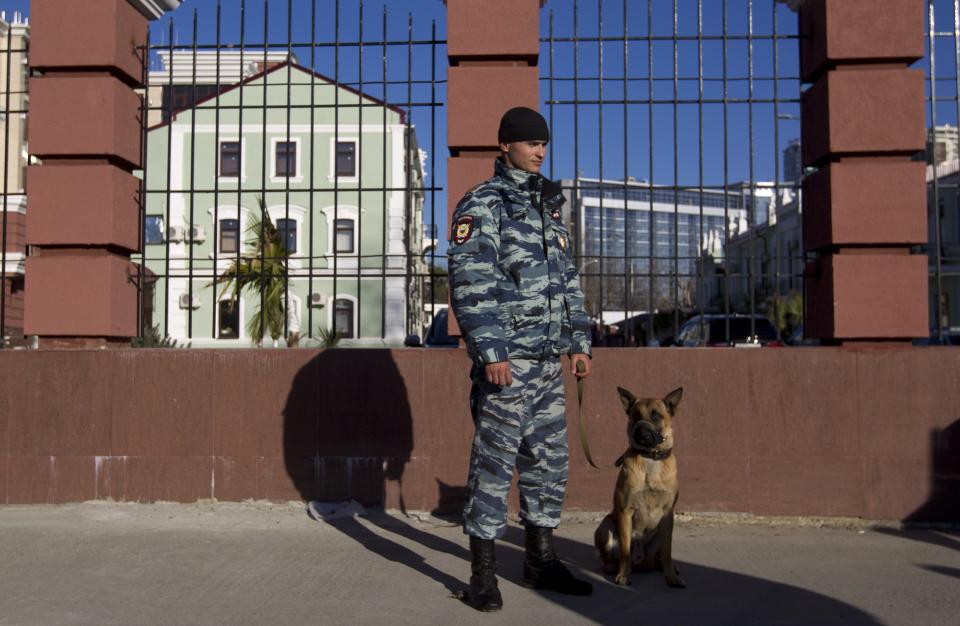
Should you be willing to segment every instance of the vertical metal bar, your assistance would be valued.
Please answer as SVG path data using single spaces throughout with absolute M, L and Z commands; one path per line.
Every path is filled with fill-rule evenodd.
M 625 321 L 631 319 L 632 305 L 631 307 L 633 255 L 630 246 L 630 240 L 631 224 L 630 226 L 628 152 L 629 140 L 628 107 L 627 103 L 628 99 L 628 5 L 627 0 L 623 0 L 622 7 L 623 82 L 622 84 L 623 102 L 622 112 L 623 116 L 623 199 L 624 221 L 624 290 L 625 340 L 628 345 L 634 340 L 634 323 Z
M 555 70 L 554 59 L 553 9 L 549 13 L 549 61 L 548 90 L 548 107 L 549 127 L 555 134 L 554 119 L 554 74 Z M 554 180 L 554 170 L 555 154 L 554 149 L 556 141 L 549 142 L 550 178 Z M 574 238 L 579 240 L 579 236 Z
M 195 188 L 196 118 L 199 113 L 197 105 L 197 82 L 196 78 L 198 17 L 196 8 L 193 14 L 192 66 L 191 71 L 191 108 L 190 117 L 191 121 L 190 142 L 190 169 L 189 198 L 189 216 L 185 231 L 185 239 L 188 255 L 188 298 L 191 304 L 187 309 L 187 338 L 192 340 L 192 324 L 193 308 L 192 303 L 193 289 L 193 250 L 194 240 L 193 236 L 194 220 Z
M 722 31 L 722 73 L 723 95 L 723 177 L 724 211 L 724 263 L 726 267 L 723 278 L 724 317 L 725 337 L 730 338 L 730 309 L 729 282 L 731 262 L 729 254 L 730 233 L 729 212 L 729 204 L 730 196 L 728 183 L 729 171 L 729 110 L 728 57 L 728 11 L 727 0 L 722 0 L 722 18 L 723 22 Z
M 431 235 L 432 240 L 439 240 L 439 232 L 437 228 L 436 213 L 436 185 L 435 168 L 436 160 L 435 156 L 436 122 L 436 70 L 437 66 L 436 59 L 436 20 L 432 20 L 431 33 L 431 99 L 430 116 L 431 142 L 430 157 L 431 169 L 430 173 Z M 431 325 L 435 312 L 435 284 L 436 244 L 431 246 L 430 263 L 430 319 Z
M 680 228 L 679 207 L 679 123 L 678 119 L 679 113 L 678 103 L 679 99 L 679 84 L 678 75 L 679 71 L 678 52 L 678 9 L 677 0 L 673 0 L 673 34 L 672 38 L 673 52 L 673 141 L 674 145 L 673 156 L 673 229 L 674 241 L 672 286 L 673 290 L 673 334 L 675 338 L 679 333 L 679 318 L 680 314 L 679 289 L 680 274 L 679 255 L 679 232 Z
M 573 5 L 573 86 L 574 126 L 573 130 L 574 148 L 574 184 L 573 195 L 577 200 L 578 208 L 582 215 L 586 213 L 579 189 L 580 184 L 579 153 L 579 79 L 578 75 L 579 69 L 578 17 L 578 0 L 574 0 Z M 582 260 L 585 252 L 583 242 L 575 241 L 575 248 L 579 248 L 574 257 Z M 598 302 L 596 311 L 597 319 L 602 318 L 602 302 Z M 586 240 L 585 216 L 581 218 L 584 225 L 582 238 Z M 587 268 L 585 263 L 581 269 Z M 602 291 L 602 287 L 597 292 Z
M 334 135 L 333 174 L 334 218 L 331 226 L 333 233 L 328 238 L 332 243 L 333 266 L 331 315 L 332 331 L 336 336 L 336 311 L 338 276 L 338 264 L 339 258 L 336 234 L 336 229 L 339 217 L 339 173 L 337 169 L 337 148 L 339 143 L 340 129 L 339 113 L 340 71 L 339 55 L 340 49 L 340 0 L 335 0 L 334 76 Z M 355 167 L 359 170 L 362 156 L 357 149 L 355 153 Z M 362 220 L 362 215 L 358 215 L 358 222 Z M 358 254 L 358 268 L 361 258 Z M 359 337 L 359 328 L 355 334 Z M 357 293 L 361 292 L 358 285 Z
M 269 217 L 266 193 L 268 181 L 267 176 L 267 126 L 268 110 L 267 106 L 268 92 L 268 78 L 267 74 L 269 43 L 269 0 L 263 0 L 263 11 L 263 63 L 260 74 L 262 83 L 261 106 L 261 123 L 262 127 L 261 138 L 261 189 L 262 211 L 260 223 L 260 266 L 261 270 L 259 295 L 260 299 L 260 306 L 259 311 L 261 332 L 265 335 L 267 331 L 266 304 L 266 239 L 266 221 Z
M 413 206 L 411 194 L 412 190 L 410 169 L 411 165 L 410 154 L 412 147 L 412 129 L 411 125 L 413 96 L 412 91 L 413 26 L 412 13 L 408 13 L 407 73 L 407 111 L 406 126 L 404 136 L 404 161 L 405 179 L 404 200 L 405 214 L 403 239 L 405 244 L 406 254 L 405 264 L 406 268 L 405 290 L 404 297 L 407 301 L 405 308 L 405 335 L 411 334 L 410 319 L 410 301 L 414 300 L 410 295 L 411 273 L 411 265 L 413 261 L 410 257 L 411 241 L 409 236 L 410 224 L 414 224 L 412 212 Z M 420 235 L 422 241 L 422 231 Z
M 772 9 L 773 48 L 774 108 L 774 203 L 777 227 L 770 230 L 774 238 L 774 296 L 778 314 L 775 318 L 783 314 L 784 301 L 780 297 L 780 262 L 781 252 L 780 245 L 779 222 L 782 209 L 782 197 L 780 171 L 779 101 L 778 48 L 778 22 L 777 18 L 778 8 L 775 4 Z M 782 341 L 780 326 L 777 319 L 773 319 L 777 341 Z
M 598 165 L 599 187 L 599 211 L 600 215 L 599 228 L 599 263 L 601 312 L 608 290 L 606 270 L 604 261 L 606 253 L 605 230 L 604 226 L 605 218 L 604 202 L 605 186 L 603 167 L 603 63 L 602 19 L 603 5 L 602 0 L 598 0 L 598 16 L 597 20 L 598 30 L 597 46 L 598 50 L 598 95 L 599 99 L 598 112 Z
M 648 157 L 649 181 L 647 186 L 649 207 L 648 216 L 648 265 L 647 269 L 648 283 L 648 308 L 649 326 L 651 337 L 655 336 L 655 280 L 654 276 L 655 254 L 654 183 L 654 134 L 653 130 L 654 118 L 654 84 L 653 75 L 654 71 L 653 52 L 653 17 L 652 0 L 647 0 L 647 12 L 648 90 Z
M 703 111 L 704 100 L 703 59 L 703 0 L 697 0 L 697 44 L 698 58 L 697 62 L 698 74 L 698 175 L 699 209 L 698 213 L 699 223 L 697 262 L 698 277 L 697 288 L 698 312 L 702 321 L 704 313 L 704 263 L 706 259 L 703 248 L 704 236 L 704 152 L 703 129 L 704 118 Z
M 240 13 L 240 50 L 238 102 L 237 117 L 237 133 L 239 148 L 239 163 L 237 179 L 237 197 L 236 218 L 237 224 L 234 262 L 236 286 L 236 302 L 231 303 L 237 310 L 237 324 L 236 333 L 238 340 L 246 321 L 241 314 L 243 296 L 239 281 L 242 258 L 241 252 L 243 245 L 243 234 L 246 230 L 242 215 L 243 195 L 244 163 L 245 155 L 243 119 L 244 115 L 244 96 L 246 81 L 243 76 L 245 45 L 245 10 L 246 0 L 241 0 Z M 219 174 L 221 155 L 219 144 L 216 149 L 217 166 Z
M 933 187 L 933 205 L 935 237 L 935 252 L 936 262 L 935 267 L 937 331 L 938 340 L 942 340 L 943 336 L 942 319 L 942 251 L 940 209 L 940 195 L 936 143 L 937 119 L 936 42 L 935 13 L 933 0 L 928 0 L 929 38 L 930 55 L 929 60 L 931 99 L 931 130 L 933 147 L 932 151 Z
M 147 261 L 145 237 L 145 227 L 147 196 L 148 146 L 149 88 L 150 28 L 146 33 L 146 44 L 143 50 L 143 55 L 141 71 L 141 81 L 144 91 L 144 95 L 141 101 L 141 161 L 142 175 L 139 186 L 138 217 L 139 229 L 138 238 L 140 254 L 140 262 L 138 266 L 137 286 L 138 290 L 137 305 L 137 320 L 138 338 L 142 338 L 144 334 L 144 314 L 145 298 L 144 294 L 145 272 L 145 266 Z M 2 323 L 2 316 L 0 316 L 0 323 Z
M 355 226 L 355 236 L 354 245 L 357 253 L 356 302 L 356 313 L 359 326 L 359 322 L 363 308 L 362 299 L 362 261 L 364 257 L 362 249 L 363 236 L 362 219 L 362 214 L 358 214 Z M 364 185 L 363 168 L 363 115 L 364 105 L 363 96 L 358 95 L 358 140 L 356 153 L 357 161 L 355 165 L 358 173 L 357 198 L 357 207 L 363 207 L 363 189 Z M 360 16 L 359 29 L 360 36 L 359 51 L 359 84 L 358 91 L 362 94 L 364 89 L 363 72 L 363 2 L 360 0 L 359 5 Z M 359 327 L 354 334 L 359 337 Z
M 309 300 L 313 292 L 314 267 L 315 261 L 314 235 L 315 189 L 315 167 L 314 160 L 316 159 L 315 140 L 316 135 L 315 122 L 316 61 L 316 8 L 317 0 L 311 0 L 310 75 L 309 144 L 310 161 L 309 166 L 309 193 L 308 238 L 309 246 L 307 304 L 307 338 L 313 338 L 313 308 Z
M 955 55 L 955 102 L 958 126 L 960 126 L 960 0 L 954 0 L 954 13 L 953 32 Z M 940 268 L 942 248 L 938 245 L 937 254 L 937 318 L 937 326 L 938 340 L 943 340 L 943 313 L 941 300 L 942 296 L 942 276 Z M 958 190 L 954 187 L 954 201 L 956 206 L 958 197 Z M 937 238 L 941 237 L 939 223 L 937 223 Z M 939 221 L 939 207 L 937 207 L 937 217 Z M 949 326 L 949 318 L 947 321 Z
M 386 338 L 386 311 L 387 307 L 386 276 L 389 264 L 388 249 L 388 222 L 387 217 L 388 209 L 387 184 L 388 180 L 387 159 L 387 115 L 388 89 L 387 85 L 388 49 L 387 45 L 388 37 L 387 25 L 388 13 L 386 3 L 383 12 L 383 81 L 384 103 L 382 114 L 382 210 L 382 234 L 381 247 L 382 253 L 381 276 L 381 339 Z M 392 178 L 389 179 L 392 185 Z
M 756 213 L 756 197 L 754 177 L 754 138 L 753 107 L 754 93 L 753 70 L 753 0 L 748 0 L 748 121 L 749 137 L 748 144 L 749 154 L 748 158 L 750 197 L 750 211 Z M 748 285 L 750 293 L 750 333 L 751 337 L 756 335 L 755 322 L 756 304 L 754 290 L 752 285 Z M 766 241 L 762 239 L 764 248 L 761 263 L 760 281 L 762 290 L 765 277 L 761 267 L 766 254 Z M 753 216 L 748 214 L 748 224 L 752 224 L 754 220 Z M 752 250 L 754 241 L 750 241 Z
M 291 252 L 288 248 L 290 217 L 290 162 L 292 74 L 293 70 L 292 57 L 292 0 L 288 0 L 287 11 L 287 21 L 286 96 L 286 106 L 285 110 L 286 122 L 285 134 L 286 150 L 286 162 L 284 182 L 284 209 L 285 229 L 283 233 L 283 243 L 286 257 L 283 261 L 284 302 L 283 306 L 284 316 L 283 326 L 285 339 L 289 338 L 290 331 L 289 326 L 290 313 L 289 304 L 289 276 Z M 302 156 L 294 149 L 294 169 L 302 164 Z M 297 237 L 301 236 L 302 232 L 297 232 Z M 302 250 L 298 249 L 296 253 L 301 254 Z M 277 159 L 276 154 L 273 159 Z
M 168 235 L 171 227 L 170 219 L 172 160 L 172 137 L 174 130 L 174 121 L 172 107 L 173 83 L 174 72 L 173 21 L 171 16 L 168 26 L 168 40 L 169 64 L 167 78 L 168 99 L 166 104 L 167 114 L 167 143 L 166 166 L 166 204 L 165 208 L 166 214 L 164 222 L 169 232 L 164 233 L 165 250 L 164 261 L 164 274 L 165 288 L 167 295 L 164 299 L 164 336 L 169 336 L 169 319 L 170 299 L 174 294 L 171 287 L 170 262 L 170 239 Z
M 220 93 L 221 49 L 221 32 L 222 24 L 221 1 L 217 0 L 216 13 L 215 91 L 216 95 L 214 101 L 214 159 L 219 159 L 220 129 L 220 108 L 221 102 Z M 214 187 L 213 218 L 213 280 L 216 281 L 219 267 L 218 262 L 220 235 L 219 206 L 219 185 L 218 164 L 215 162 L 213 179 Z M 218 335 L 217 321 L 218 317 L 219 300 L 216 283 L 214 281 L 211 316 L 211 338 L 216 339 Z M 240 223 L 238 219 L 238 237 Z
M 4 108 L 7 118 L 4 128 L 4 141 L 3 164 L 4 168 L 2 193 L 3 203 L 2 226 L 2 242 L 0 242 L 0 347 L 4 346 L 4 338 L 6 334 L 6 302 L 7 280 L 6 274 L 8 217 L 9 165 L 6 161 L 10 154 L 9 146 L 10 140 L 10 115 L 12 50 L 13 30 L 12 22 L 7 31 L 6 62 L 5 93 L 5 104 Z M 12 296 L 12 285 L 13 279 L 11 279 L 11 298 Z

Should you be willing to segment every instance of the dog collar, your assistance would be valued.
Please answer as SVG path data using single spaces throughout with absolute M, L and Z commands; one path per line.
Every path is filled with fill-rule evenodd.
M 672 455 L 672 448 L 668 450 L 660 450 L 644 449 L 631 447 L 630 449 L 636 452 L 640 456 L 654 460 L 663 460 Z M 618 467 L 622 465 L 628 453 L 623 453 L 615 462 L 615 466 Z
M 648 449 L 634 448 L 634 449 L 640 456 L 654 460 L 662 460 L 668 458 L 672 453 L 672 448 L 665 450 Z

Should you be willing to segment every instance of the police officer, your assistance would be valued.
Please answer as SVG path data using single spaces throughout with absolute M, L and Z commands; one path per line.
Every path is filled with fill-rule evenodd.
M 562 221 L 562 188 L 539 174 L 550 133 L 545 119 L 534 110 L 518 106 L 503 114 L 498 134 L 501 154 L 494 164 L 494 176 L 465 194 L 453 215 L 449 253 L 452 306 L 473 362 L 470 404 L 476 428 L 472 446 L 463 531 L 469 535 L 472 562 L 468 601 L 480 611 L 498 610 L 503 606 L 495 575 L 494 541 L 506 531 L 507 496 L 515 466 L 518 470 L 522 521 L 526 532 L 523 580 L 526 586 L 577 595 L 590 595 L 593 585 L 575 578 L 553 553 L 552 530 L 558 526 L 567 478 L 568 455 L 561 356 L 569 353 L 573 375 L 586 376 L 590 370 L 589 320 L 585 312 L 568 231 Z M 579 361 L 586 365 L 584 373 L 576 372 Z

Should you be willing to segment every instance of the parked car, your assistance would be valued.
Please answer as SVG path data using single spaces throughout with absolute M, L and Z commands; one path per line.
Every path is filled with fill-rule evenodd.
M 455 348 L 459 347 L 459 339 L 448 334 L 447 330 L 448 318 L 448 310 L 446 307 L 436 311 L 425 339 L 424 346 L 428 348 Z
M 928 337 L 914 340 L 912 344 L 920 346 L 934 345 L 939 346 L 956 346 L 960 345 L 960 330 L 956 327 L 943 328 L 942 337 L 936 328 L 932 328 Z
M 777 337 L 777 331 L 766 316 L 732 315 L 707 315 L 695 315 L 682 325 L 676 338 L 675 345 L 682 347 L 713 346 L 755 347 L 766 346 L 782 346 L 783 344 Z M 726 331 L 729 321 L 729 337 Z

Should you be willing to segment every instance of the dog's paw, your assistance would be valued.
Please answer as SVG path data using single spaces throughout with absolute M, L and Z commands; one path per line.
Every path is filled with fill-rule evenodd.
M 618 574 L 615 578 L 615 584 L 620 585 L 627 586 L 631 584 L 631 580 L 629 575 Z
M 669 586 L 675 588 L 685 588 L 686 584 L 684 580 L 680 577 L 679 573 L 679 569 L 675 566 L 672 567 L 673 570 L 672 573 L 665 573 L 665 579 L 668 585 Z

